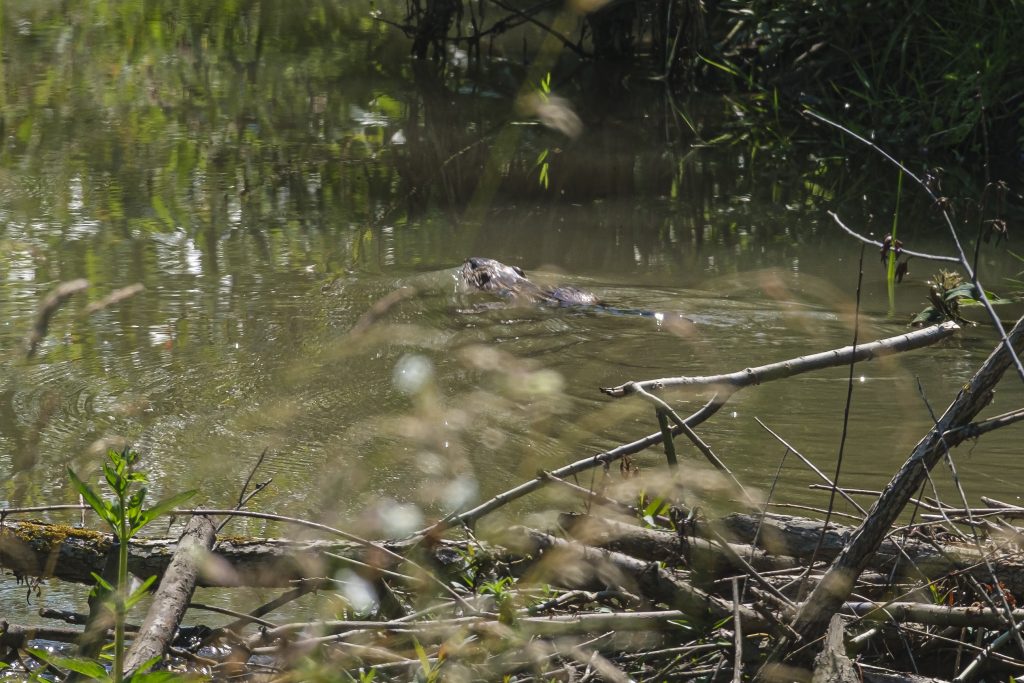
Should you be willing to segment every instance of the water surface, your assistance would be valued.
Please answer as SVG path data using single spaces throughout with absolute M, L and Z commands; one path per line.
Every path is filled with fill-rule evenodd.
M 659 84 L 601 69 L 572 67 L 554 75 L 555 90 L 579 113 L 584 129 L 576 140 L 542 126 L 516 108 L 516 97 L 538 68 L 494 53 L 477 71 L 410 63 L 405 38 L 369 17 L 369 6 L 353 3 L 246 3 L 242 9 L 193 12 L 172 3 L 84 3 L 72 12 L 30 2 L 5 5 L 3 18 L 2 148 L 0 152 L 0 346 L 0 459 L 5 507 L 74 502 L 66 467 L 96 481 L 106 447 L 134 444 L 159 494 L 197 487 L 201 505 L 231 506 L 261 452 L 268 455 L 254 479 L 271 482 L 252 507 L 346 525 L 367 535 L 402 534 L 428 518 L 478 502 L 535 474 L 657 431 L 652 411 L 638 400 L 613 401 L 597 390 L 632 379 L 724 373 L 851 343 L 861 247 L 834 228 L 826 209 L 877 232 L 889 226 L 895 175 L 889 168 L 845 168 L 843 159 L 793 144 L 756 145 L 738 134 L 728 100 L 673 94 Z M 781 502 L 823 507 L 826 497 L 806 487 L 817 479 L 794 460 L 757 424 L 758 417 L 831 474 L 842 434 L 848 369 L 839 368 L 744 390 L 699 432 L 746 485 Z M 993 347 L 994 334 L 980 326 L 932 348 L 857 367 L 842 482 L 851 487 L 880 488 L 939 413 Z M 588 288 L 613 305 L 689 317 L 695 325 L 678 327 L 641 317 L 567 308 L 511 306 L 456 288 L 455 269 L 472 254 L 520 265 L 539 281 Z M 891 316 L 876 252 L 866 251 L 858 334 L 861 342 L 901 333 L 926 298 L 924 282 L 936 269 L 914 260 Z M 1023 477 L 1018 440 L 1007 429 L 954 453 L 973 503 L 983 494 L 1016 502 Z M 90 288 L 56 313 L 41 348 L 28 360 L 23 347 L 39 302 L 58 282 L 86 277 Z M 942 239 L 924 239 L 936 216 L 909 201 L 901 232 L 917 249 L 950 253 Z M 982 269 L 997 290 L 1014 268 L 998 250 L 986 248 Z M 86 304 L 137 282 L 144 292 L 90 316 Z M 1011 409 L 1020 401 L 1020 382 L 1006 381 L 988 414 Z M 401 289 L 406 293 L 364 330 L 352 331 L 375 303 Z M 517 514 L 567 504 L 562 492 L 523 500 Z M 696 410 L 707 395 L 667 394 L 681 413 Z M 703 470 L 695 450 L 681 446 L 684 472 Z M 651 451 L 633 464 L 655 473 L 664 457 Z M 238 523 L 239 533 L 283 532 L 279 527 Z M 935 487 L 950 495 L 950 474 L 939 467 Z M 550 164 L 544 186 L 537 161 L 543 154 Z

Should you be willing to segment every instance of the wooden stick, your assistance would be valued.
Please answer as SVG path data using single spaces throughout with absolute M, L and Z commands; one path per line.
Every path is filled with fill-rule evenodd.
M 734 662 L 733 683 L 742 683 L 743 662 L 742 649 L 742 624 L 740 612 L 740 601 L 738 583 L 737 577 L 732 577 L 731 582 L 733 601 L 733 610 L 734 652 Z
M 478 519 L 510 502 L 539 489 L 549 483 L 550 477 L 565 478 L 594 467 L 600 466 L 639 452 L 662 442 L 662 435 L 660 431 L 638 440 L 598 454 L 584 458 L 547 474 L 536 477 L 496 496 L 472 509 L 459 514 L 445 518 L 426 530 L 419 532 L 419 536 L 434 535 L 454 526 L 461 525 L 472 526 Z M 712 416 L 726 403 L 716 394 L 705 406 L 684 420 L 691 429 Z M 682 427 L 676 426 L 671 431 L 675 436 L 683 432 Z
M 956 323 L 948 321 L 938 325 L 856 346 L 849 346 L 720 375 L 704 376 L 684 376 L 628 382 L 618 386 L 600 389 L 606 394 L 613 397 L 622 397 L 637 393 L 638 389 L 651 391 L 683 386 L 689 387 L 706 386 L 724 387 L 733 391 L 746 387 L 821 369 L 840 366 L 925 347 L 944 339 L 960 329 Z
M 962 441 L 950 436 L 950 432 L 971 422 L 980 411 L 991 402 L 994 388 L 1016 357 L 1008 352 L 1006 346 L 1000 344 L 964 386 L 936 424 L 917 445 L 871 509 L 868 515 L 802 607 L 793 626 L 804 638 L 814 639 L 823 633 L 831 616 L 849 595 L 857 578 L 864 569 L 908 501 L 920 487 L 930 471 L 948 450 Z M 1015 324 L 1008 337 L 1014 349 L 1024 347 L 1024 317 Z
M 165 655 L 190 601 L 195 589 L 200 566 L 205 556 L 213 546 L 215 538 L 215 529 L 212 521 L 207 517 L 196 515 L 191 518 L 179 542 L 173 558 L 157 590 L 150 608 L 139 632 L 126 656 L 125 663 L 126 673 L 133 675 L 146 663 Z

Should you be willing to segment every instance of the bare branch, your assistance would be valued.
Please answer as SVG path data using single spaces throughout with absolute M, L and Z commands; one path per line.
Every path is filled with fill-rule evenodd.
M 948 321 L 942 324 L 865 344 L 840 348 L 725 374 L 709 376 L 683 376 L 630 382 L 614 387 L 600 389 L 608 395 L 615 397 L 627 396 L 641 389 L 649 391 L 678 386 L 723 386 L 735 391 L 741 388 L 821 369 L 840 366 L 924 347 L 935 343 L 953 334 L 960 327 L 955 323 Z
M 845 225 L 836 213 L 832 211 L 828 211 L 828 213 L 840 227 L 850 235 L 856 239 L 867 244 L 882 248 L 884 244 L 880 241 L 871 239 L 862 235 Z M 944 262 L 960 263 L 960 259 L 954 256 L 936 255 L 913 251 L 905 248 L 901 248 L 900 253 L 917 258 L 928 260 Z

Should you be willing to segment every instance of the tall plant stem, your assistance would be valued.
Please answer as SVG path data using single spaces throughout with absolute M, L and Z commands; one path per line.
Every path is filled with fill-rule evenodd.
M 124 675 L 125 643 L 125 633 L 128 574 L 128 556 L 129 552 L 128 541 L 130 531 L 126 513 L 124 491 L 118 491 L 119 502 L 122 513 L 118 521 L 118 567 L 117 584 L 115 588 L 115 656 L 113 676 L 114 683 L 121 683 Z

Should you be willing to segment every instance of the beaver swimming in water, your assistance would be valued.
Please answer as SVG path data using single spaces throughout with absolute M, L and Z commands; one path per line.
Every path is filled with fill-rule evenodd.
M 621 308 L 606 303 L 590 292 L 569 286 L 543 287 L 529 280 L 519 266 L 510 266 L 490 258 L 472 257 L 467 259 L 459 270 L 458 277 L 464 286 L 492 293 L 515 302 L 523 302 L 562 307 L 577 307 L 596 310 L 617 315 L 653 318 L 659 326 L 663 324 L 693 326 L 693 321 L 685 316 L 675 313 L 670 314 L 635 308 Z
M 522 269 L 517 266 L 509 266 L 491 258 L 471 257 L 466 260 L 460 271 L 461 280 L 469 286 L 513 300 L 560 306 L 603 306 L 602 302 L 592 293 L 569 286 L 543 287 L 529 280 Z

